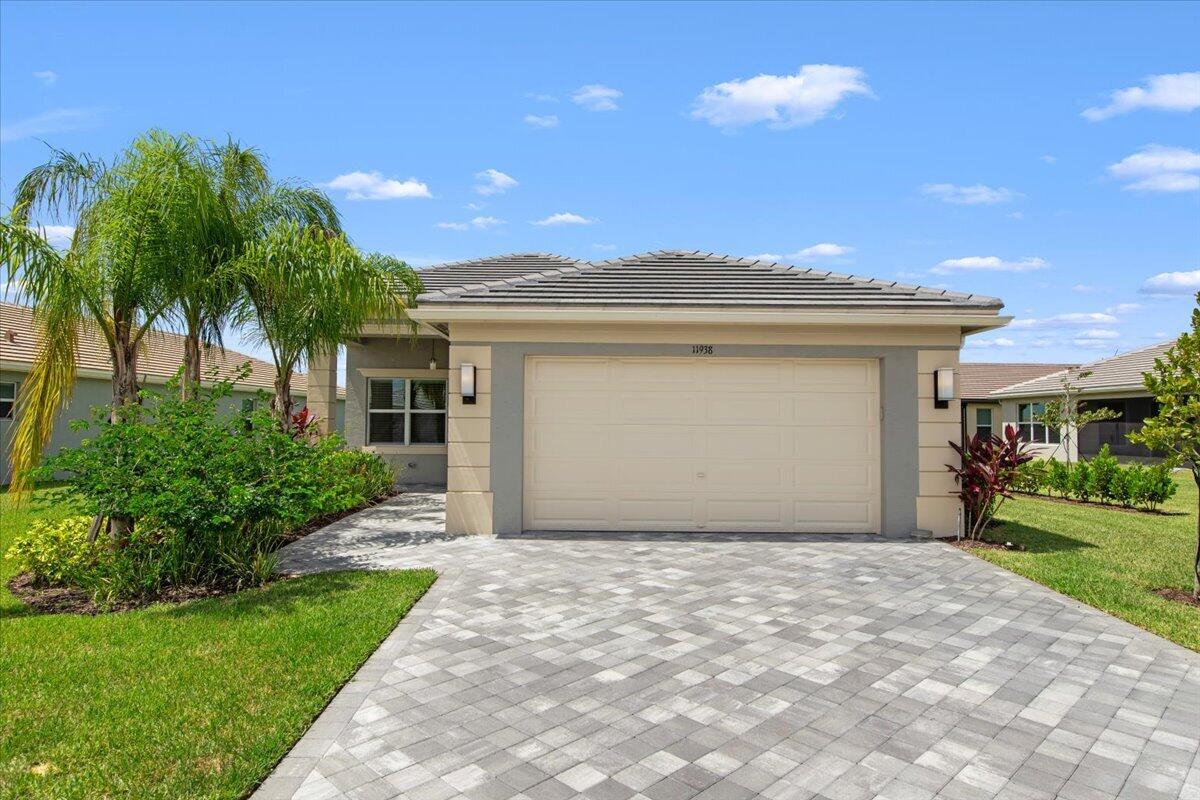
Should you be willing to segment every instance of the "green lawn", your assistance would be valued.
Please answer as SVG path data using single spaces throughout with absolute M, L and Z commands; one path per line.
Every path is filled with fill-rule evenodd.
M 1151 592 L 1168 586 L 1191 591 L 1196 538 L 1197 488 L 1189 473 L 1177 473 L 1180 490 L 1165 508 L 1165 514 L 1148 514 L 1020 496 L 1006 502 L 1000 514 L 1003 525 L 989 531 L 986 538 L 1001 541 L 1010 540 L 1025 547 L 1027 551 L 973 550 L 976 555 L 1189 648 L 1200 651 L 1200 609 L 1158 597 Z
M 436 578 L 431 570 L 385 573 L 337 573 L 289 580 L 231 596 L 93 617 L 32 614 L 0 586 L 0 798 L 239 798 L 264 778 L 336 692 Z M 15 510 L 5 495 L 0 498 L 0 550 L 35 516 L 54 517 L 61 510 Z M 11 564 L 0 567 L 4 585 L 11 576 Z

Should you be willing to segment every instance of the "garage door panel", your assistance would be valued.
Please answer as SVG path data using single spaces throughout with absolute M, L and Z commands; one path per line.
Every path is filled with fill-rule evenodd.
M 797 465 L 794 470 L 794 482 L 790 488 L 794 489 L 797 493 L 814 492 L 860 497 L 874 495 L 878 491 L 877 474 L 872 464 L 850 464 L 820 463 Z
M 785 458 L 790 455 L 792 438 L 790 430 L 782 433 L 778 428 L 754 427 L 727 427 L 702 431 L 703 443 L 700 454 L 715 459 L 742 459 L 753 460 Z
M 805 520 L 811 520 L 830 527 L 836 527 L 839 532 L 851 528 L 860 531 L 871 524 L 874 516 L 872 506 L 869 502 L 850 500 L 845 501 L 829 500 L 793 501 L 794 517 L 798 526 L 806 525 Z
M 878 417 L 878 405 L 874 395 L 865 393 L 854 394 L 840 393 L 827 393 L 818 395 L 801 395 L 793 398 L 794 419 L 796 424 L 808 426 L 849 425 L 865 427 Z
M 715 424 L 727 424 L 734 422 L 741 424 L 784 424 L 790 419 L 789 398 L 783 394 L 762 394 L 730 392 L 703 397 L 704 421 Z
M 529 361 L 528 372 L 529 378 L 540 387 L 553 388 L 557 386 L 576 387 L 584 383 L 606 384 L 610 382 L 610 360 L 605 358 L 573 358 L 569 359 L 537 359 Z
M 662 530 L 664 526 L 677 526 L 672 528 L 676 530 L 692 527 L 695 514 L 694 500 L 690 498 L 649 497 L 620 499 L 617 503 L 617 524 L 628 530 L 635 530 L 641 527 L 654 527 Z
M 596 459 L 540 459 L 527 466 L 529 483 L 539 487 L 539 493 L 566 488 L 584 489 L 593 492 L 596 485 L 608 485 L 613 482 L 615 471 L 613 464 L 610 460 Z
M 770 461 L 763 461 L 756 463 L 720 463 L 710 464 L 704 472 L 704 485 L 708 487 L 717 487 L 721 490 L 770 491 L 777 495 L 792 488 L 792 465 Z
M 827 461 L 831 463 L 852 462 L 876 462 L 879 450 L 877 431 L 848 426 L 830 426 L 818 427 L 814 426 L 797 433 L 795 451 L 798 459 L 807 460 Z
M 845 359 L 596 358 L 534 357 L 527 359 L 525 417 L 524 524 L 527 529 L 616 530 L 874 532 L 879 530 L 879 417 L 877 362 Z
M 639 429 L 631 431 L 615 426 L 610 432 L 611 455 L 617 459 L 692 458 L 699 454 L 700 448 L 700 435 L 685 428 Z
M 609 442 L 609 438 L 602 429 L 594 427 L 589 428 L 576 424 L 546 424 L 533 430 L 529 438 L 529 445 L 532 456 L 539 459 L 576 458 L 582 455 L 606 453 Z
M 553 498 L 527 498 L 526 511 L 542 523 L 543 529 L 554 530 L 604 530 L 610 526 L 607 514 L 609 503 L 604 498 L 561 496 Z
M 540 422 L 559 423 L 569 423 L 604 421 L 609 418 L 612 401 L 612 397 L 593 392 L 569 391 L 546 391 L 530 399 L 528 411 L 532 417 Z
M 798 360 L 793 362 L 795 384 L 799 387 L 816 389 L 830 387 L 837 392 L 850 387 L 873 392 L 877 386 L 877 364 L 871 361 L 861 360 L 815 359 L 811 360 Z
M 776 497 L 760 499 L 711 499 L 706 502 L 707 527 L 712 530 L 744 530 L 748 529 L 775 530 L 784 528 L 787 524 L 785 503 Z

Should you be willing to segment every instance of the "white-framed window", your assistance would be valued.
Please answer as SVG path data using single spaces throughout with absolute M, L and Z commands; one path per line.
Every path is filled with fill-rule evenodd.
M 1054 428 L 1049 428 L 1039 420 L 1045 410 L 1044 403 L 1018 403 L 1018 434 L 1028 442 L 1039 443 L 1058 444 L 1060 440 L 1060 432 Z
M 993 435 L 993 408 L 977 408 L 975 412 L 976 434 L 982 437 L 989 437 Z
M 367 444 L 426 445 L 446 444 L 447 398 L 447 381 L 442 379 L 404 378 L 369 378 L 367 382 L 368 397 Z
M 243 398 L 241 402 L 241 412 L 247 414 L 254 412 L 256 410 L 257 402 L 257 398 Z
M 15 382 L 0 382 L 0 419 L 13 419 L 14 413 L 17 385 Z

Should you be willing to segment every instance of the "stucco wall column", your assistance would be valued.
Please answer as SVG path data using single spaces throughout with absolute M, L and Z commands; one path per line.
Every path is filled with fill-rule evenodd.
M 327 435 L 335 429 L 336 419 L 337 385 L 337 352 L 327 354 L 311 355 L 308 362 L 308 375 L 307 406 L 311 414 L 317 417 L 317 428 L 322 435 Z

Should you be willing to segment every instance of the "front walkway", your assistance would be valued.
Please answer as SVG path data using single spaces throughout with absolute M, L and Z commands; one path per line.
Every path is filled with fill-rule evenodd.
M 533 800 L 578 797 L 603 799 L 852 798 L 1155 798 L 1200 797 L 1200 656 L 941 543 L 810 537 L 565 537 L 549 539 L 444 536 L 439 495 L 411 494 L 333 525 L 286 548 L 283 565 L 292 570 L 435 566 L 443 576 L 302 739 L 254 797 Z

